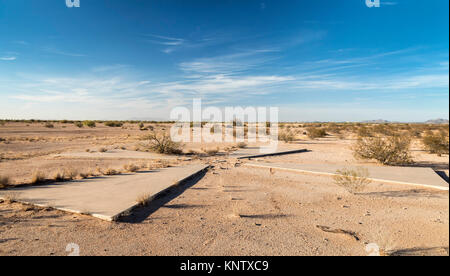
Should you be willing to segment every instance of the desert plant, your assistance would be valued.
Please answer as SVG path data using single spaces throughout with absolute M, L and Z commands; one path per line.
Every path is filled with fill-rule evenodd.
M 438 134 L 428 134 L 423 137 L 422 142 L 427 150 L 431 153 L 440 155 L 445 154 L 449 154 L 449 136 L 444 133 L 440 133 Z
M 154 151 L 158 153 L 165 154 L 180 154 L 182 153 L 181 146 L 180 144 L 173 141 L 172 140 L 170 136 L 166 133 L 159 134 L 155 133 L 150 133 L 152 134 L 147 135 L 142 138 L 142 140 L 145 140 L 149 142 L 149 148 Z
M 123 123 L 118 121 L 107 121 L 106 123 L 105 121 L 105 126 L 112 127 L 122 127 L 123 125 Z
M 140 168 L 140 167 L 134 164 L 130 163 L 123 166 L 123 167 L 125 171 L 130 172 L 135 172 L 139 170 Z
M 236 145 L 237 147 L 242 149 L 247 147 L 247 144 L 244 142 L 240 142 Z
M 31 184 L 38 184 L 45 181 L 46 179 L 46 178 L 44 173 L 38 170 L 34 170 L 36 171 L 33 171 L 31 179 Z
M 314 139 L 318 138 L 325 137 L 327 134 L 325 130 L 321 128 L 311 127 L 309 127 L 305 130 L 307 130 L 307 134 L 309 138 Z
M 51 123 L 45 123 L 44 127 L 49 128 L 54 128 L 54 125 Z
M 5 188 L 9 186 L 10 184 L 10 178 L 6 176 L 1 176 L 0 174 L 0 188 Z
M 82 128 L 83 127 L 83 123 L 81 122 L 75 122 L 74 125 L 79 128 Z
M 360 137 L 356 143 L 353 147 L 353 151 L 356 158 L 363 159 L 372 159 L 376 160 L 382 164 L 387 165 L 405 165 L 413 163 L 412 158 L 410 152 L 410 148 L 411 140 L 409 136 L 390 136 L 385 138 L 381 137 Z
M 289 143 L 295 140 L 295 134 L 293 132 L 289 131 L 283 131 L 279 134 L 278 139 L 287 143 Z
M 111 176 L 113 175 L 117 175 L 121 173 L 116 170 L 111 168 L 107 168 L 103 173 L 105 175 Z
M 136 200 L 137 204 L 141 206 L 145 206 L 149 204 L 148 203 L 152 200 L 152 196 L 149 195 L 151 194 L 143 194 L 139 196 L 138 196 Z
M 98 150 L 98 151 L 102 153 L 109 151 L 107 150 L 109 149 L 103 147 Z
M 353 170 L 351 169 L 347 169 L 337 170 L 334 179 L 335 183 L 340 186 L 346 189 L 349 193 L 355 194 L 364 190 L 367 185 L 371 183 L 371 180 L 368 179 L 369 173 L 366 168 L 358 168 Z
M 54 173 L 52 177 L 53 180 L 56 181 L 63 181 L 65 180 L 64 173 L 65 172 L 58 171 Z
M 83 125 L 91 128 L 95 128 L 96 127 L 96 123 L 93 121 L 85 121 L 84 120 Z

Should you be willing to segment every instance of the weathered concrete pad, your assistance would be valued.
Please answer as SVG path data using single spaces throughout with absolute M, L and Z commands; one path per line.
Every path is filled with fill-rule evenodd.
M 230 157 L 234 157 L 238 159 L 244 159 L 259 158 L 272 156 L 285 155 L 299 153 L 307 152 L 307 149 L 285 149 L 279 148 L 275 151 L 268 153 L 261 153 L 260 148 L 258 147 L 250 147 L 242 149 L 236 151 L 231 154 L 230 153 Z
M 0 191 L 0 198 L 4 199 L 12 194 L 17 201 L 24 203 L 31 204 L 43 207 L 52 207 L 60 210 L 77 213 L 89 214 L 98 218 L 110 221 L 116 220 L 122 214 L 133 209 L 138 203 L 138 199 L 142 197 L 151 198 L 163 191 L 210 167 L 206 165 L 190 165 L 183 167 L 175 167 L 127 175 L 121 175 L 61 183 L 50 185 L 26 187 Z
M 177 156 L 171 156 L 154 153 L 146 152 L 133 151 L 123 150 L 109 150 L 105 152 L 74 152 L 64 153 L 53 155 L 54 157 L 73 158 L 82 158 L 105 159 L 109 158 L 114 159 L 159 159 L 172 160 L 177 159 Z
M 362 166 L 368 169 L 369 173 L 369 179 L 379 182 L 407 185 L 417 186 L 442 190 L 449 190 L 449 184 L 439 176 L 430 168 L 406 167 L 369 166 Z M 281 163 L 252 163 L 243 164 L 246 166 L 260 168 L 277 169 L 286 171 L 334 176 L 339 169 L 355 169 L 356 166 L 329 164 L 303 164 Z

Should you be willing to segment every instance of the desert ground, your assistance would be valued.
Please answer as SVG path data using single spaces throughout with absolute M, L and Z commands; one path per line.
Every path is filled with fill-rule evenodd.
M 162 154 L 149 151 L 142 137 L 150 133 L 163 133 L 170 129 L 171 123 L 129 122 L 112 127 L 98 121 L 95 127 L 81 126 L 69 122 L 5 121 L 0 126 L 0 176 L 9 179 L 4 188 L 13 189 L 17 186 L 45 184 L 54 180 L 59 173 L 70 176 L 70 180 L 115 174 L 125 171 L 197 164 L 211 164 L 209 170 L 175 187 L 140 207 L 118 221 L 108 222 L 87 215 L 70 213 L 48 208 L 22 204 L 12 198 L 0 200 L 0 255 L 67 255 L 66 246 L 71 243 L 79 244 L 81 255 L 340 255 L 369 255 L 375 243 L 381 255 L 449 255 L 449 191 L 373 181 L 356 193 L 350 192 L 329 176 L 287 172 L 244 166 L 249 160 L 238 160 L 231 155 L 240 148 L 257 146 L 256 144 L 218 143 L 184 143 L 179 154 Z M 367 131 L 387 136 L 392 132 L 413 136 L 410 151 L 412 162 L 410 166 L 431 168 L 448 183 L 449 167 L 448 153 L 440 154 L 432 153 L 424 147 L 421 138 L 426 133 L 448 132 L 448 126 L 359 124 L 318 124 L 285 123 L 280 126 L 280 147 L 287 149 L 308 149 L 305 153 L 259 158 L 250 161 L 265 163 L 318 164 L 387 166 L 373 160 L 362 160 L 354 156 L 353 149 L 357 139 Z M 312 128 L 323 129 L 326 135 L 311 136 Z M 126 152 L 120 156 L 107 156 L 114 151 Z M 72 185 L 69 180 L 62 185 Z

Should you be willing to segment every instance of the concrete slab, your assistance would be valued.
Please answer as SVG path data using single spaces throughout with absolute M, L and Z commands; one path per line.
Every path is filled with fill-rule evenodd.
M 89 214 L 95 217 L 109 221 L 115 220 L 122 214 L 136 207 L 140 197 L 151 198 L 163 191 L 210 167 L 206 165 L 190 165 L 183 167 L 175 167 L 127 175 L 121 175 L 76 181 L 60 183 L 49 185 L 18 188 L 0 191 L 0 198 L 5 198 L 12 195 L 19 202 L 45 207 L 50 207 L 65 211 L 77 213 Z
M 156 159 L 169 160 L 173 160 L 179 158 L 176 156 L 171 156 L 154 153 L 146 152 L 133 151 L 121 150 L 109 150 L 105 152 L 74 152 L 64 153 L 53 155 L 53 157 L 74 158 L 81 158 L 104 159 L 109 159 L 107 158 L 116 159 Z
M 362 166 L 368 169 L 369 173 L 369 178 L 373 181 L 397 184 L 417 186 L 442 190 L 449 190 L 449 184 L 439 176 L 430 168 L 406 167 L 369 166 Z M 344 165 L 330 164 L 304 164 L 282 163 L 252 163 L 243 164 L 246 166 L 260 168 L 264 168 L 302 173 L 307 173 L 334 176 L 337 170 L 346 168 L 349 169 L 355 169 L 357 166 L 342 164 Z
M 273 156 L 292 154 L 298 153 L 307 152 L 307 149 L 296 149 L 278 148 L 277 150 L 270 153 L 261 153 L 260 148 L 258 147 L 247 147 L 249 148 L 240 149 L 234 152 L 229 155 L 230 157 L 234 157 L 238 159 L 242 159 L 259 158 Z

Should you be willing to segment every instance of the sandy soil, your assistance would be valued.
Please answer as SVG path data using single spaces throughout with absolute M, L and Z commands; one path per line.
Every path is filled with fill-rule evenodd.
M 149 206 L 140 208 L 119 222 L 110 223 L 86 216 L 6 202 L 0 203 L 0 255 L 67 255 L 66 247 L 70 242 L 80 245 L 80 255 L 368 255 L 367 244 L 376 244 L 384 255 L 449 255 L 449 196 L 446 192 L 375 183 L 370 184 L 364 192 L 354 195 L 335 185 L 330 177 L 277 172 L 271 174 L 269 170 L 246 168 L 223 156 L 217 156 L 181 162 L 209 162 L 215 166 L 203 176 L 182 185 L 154 201 Z M 138 129 L 107 128 L 83 129 L 84 134 L 67 134 L 59 125 L 50 130 L 44 128 L 28 129 L 29 133 L 17 133 L 23 126 L 10 126 L 10 130 L 0 126 L 2 137 L 26 137 L 45 136 L 51 140 L 55 131 L 64 139 L 58 142 L 48 141 L 44 142 L 12 141 L 6 144 L 0 143 L 1 153 L 20 154 L 29 152 L 21 146 L 34 147 L 37 152 L 70 152 L 107 145 L 112 147 L 124 144 L 132 146 L 141 134 Z M 298 141 L 285 146 L 295 148 L 308 148 L 311 152 L 293 155 L 266 158 L 268 162 L 359 163 L 352 156 L 350 148 L 353 140 L 342 140 L 333 137 L 312 141 Z M 25 175 L 33 166 L 42 169 L 51 170 L 59 166 L 83 167 L 97 165 L 119 166 L 131 160 L 86 160 L 52 159 L 49 154 L 29 158 L 21 156 L 20 160 L 1 160 L 0 165 L 0 174 L 9 173 L 19 181 L 26 179 Z M 426 153 L 418 147 L 414 152 L 414 157 L 417 162 L 448 173 L 448 156 L 439 157 Z M 355 235 L 325 232 L 316 226 L 351 232 Z M 89 136 L 92 138 L 73 138 L 77 135 Z M 108 137 L 104 140 L 93 140 L 99 137 Z M 120 140 L 129 134 L 128 140 Z M 81 140 L 87 140 L 85 145 Z

